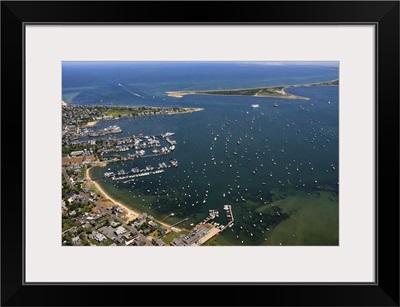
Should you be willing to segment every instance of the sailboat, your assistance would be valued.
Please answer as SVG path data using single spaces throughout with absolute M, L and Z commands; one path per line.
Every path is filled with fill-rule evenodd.
M 278 107 L 278 104 L 277 104 L 275 99 L 274 107 Z

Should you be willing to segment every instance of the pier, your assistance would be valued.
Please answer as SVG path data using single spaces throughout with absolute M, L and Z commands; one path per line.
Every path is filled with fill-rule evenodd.
M 128 175 L 117 177 L 112 177 L 112 180 L 115 181 L 123 180 L 127 179 L 131 179 L 135 178 L 142 177 L 146 176 L 159 174 L 164 172 L 166 171 L 162 169 L 158 169 L 158 170 L 142 172 L 142 173 Z
M 110 126 L 106 128 L 99 130 L 89 130 L 86 128 L 82 129 L 78 128 L 76 133 L 75 134 L 70 136 L 70 140 L 74 140 L 79 139 L 83 137 L 95 137 L 108 135 L 113 134 L 117 134 L 122 133 L 122 129 L 118 126 L 117 125 L 113 126 Z
M 226 213 L 229 221 L 227 225 L 224 226 L 221 230 L 221 232 L 225 230 L 229 227 L 232 227 L 234 223 L 234 219 L 232 211 L 232 206 L 230 205 L 224 205 L 224 210 Z
M 103 160 L 111 162 L 122 161 L 134 160 L 138 158 L 143 158 L 154 157 L 158 156 L 167 155 L 171 153 L 175 150 L 176 141 L 170 140 L 167 136 L 163 135 L 155 135 L 151 136 L 134 136 L 111 140 L 102 140 L 103 144 L 101 150 L 100 148 L 100 153 L 103 158 Z M 133 150 L 137 150 L 133 153 L 128 153 L 124 155 L 119 154 L 122 152 L 132 151 Z M 147 154 L 144 149 L 153 149 L 151 154 Z M 164 140 L 167 144 L 166 146 L 161 145 L 161 140 Z M 116 153 L 106 156 L 103 155 L 109 153 Z M 158 137 L 160 140 L 157 140 Z
M 217 210 L 209 210 L 209 215 L 206 216 L 206 218 L 196 225 L 193 229 L 197 229 L 199 227 L 206 224 L 210 221 L 214 219 L 219 216 L 219 214 Z
M 133 168 L 129 171 L 120 170 L 118 174 L 118 178 L 114 172 L 106 172 L 105 171 L 104 176 L 100 176 L 95 178 L 92 178 L 93 181 L 97 180 L 111 177 L 112 181 L 116 181 L 128 179 L 126 182 L 127 182 L 131 181 L 129 179 L 132 179 L 140 177 L 159 174 L 165 172 L 165 169 L 173 167 L 178 167 L 178 161 L 174 159 L 171 159 L 170 164 L 163 163 L 159 163 L 159 167 L 155 168 L 151 166 L 147 166 L 146 168 L 142 169 L 137 168 Z
M 195 232 L 204 227 L 211 227 L 209 232 L 203 237 L 200 239 L 197 245 L 202 245 L 211 239 L 218 235 L 224 231 L 228 228 L 232 227 L 234 223 L 234 219 L 232 210 L 232 206 L 228 204 L 229 205 L 224 205 L 224 211 L 225 211 L 228 218 L 228 222 L 227 225 L 220 225 L 217 223 L 208 223 L 213 220 L 217 217 L 219 216 L 219 214 L 217 210 L 209 210 L 209 215 L 203 220 L 195 226 L 193 227 L 192 231 Z
M 172 225 L 170 226 L 173 227 L 183 222 L 188 220 L 190 218 L 186 218 L 182 220 L 181 220 L 176 223 Z
M 170 214 L 166 216 L 166 217 L 159 221 L 161 221 L 162 222 L 166 220 L 168 218 L 175 215 L 173 214 L 175 213 L 170 213 Z

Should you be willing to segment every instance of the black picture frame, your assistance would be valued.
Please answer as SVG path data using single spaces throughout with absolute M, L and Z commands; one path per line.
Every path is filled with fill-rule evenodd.
M 217 292 L 223 296 L 222 305 L 235 306 L 399 306 L 399 118 L 399 1 L 352 1 L 342 2 L 320 1 L 195 2 L 115 1 L 66 1 L 2 1 L 1 6 L 1 78 L 1 157 L 1 306 L 124 306 L 128 305 L 147 306 L 189 306 L 218 304 L 212 299 Z M 376 283 L 362 284 L 343 283 L 333 284 L 261 284 L 217 284 L 213 283 L 169 284 L 111 284 L 107 283 L 89 284 L 25 284 L 23 275 L 24 269 L 24 218 L 23 214 L 25 181 L 24 176 L 24 147 L 25 141 L 24 116 L 24 27 L 27 23 L 58 24 L 144 23 L 151 24 L 228 24 L 373 24 L 376 30 L 376 194 Z M 186 302 L 185 297 L 193 298 Z

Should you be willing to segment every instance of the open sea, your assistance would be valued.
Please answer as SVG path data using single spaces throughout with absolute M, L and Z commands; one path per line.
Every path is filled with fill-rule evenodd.
M 134 161 L 109 163 L 105 168 L 97 167 L 91 169 L 91 177 L 101 176 L 108 171 L 129 170 L 134 167 L 156 166 L 173 158 L 178 159 L 179 167 L 166 169 L 165 173 L 143 177 L 132 182 L 126 183 L 104 179 L 97 181 L 111 196 L 140 212 L 147 212 L 160 220 L 173 213 L 165 222 L 173 224 L 187 218 L 177 226 L 189 229 L 207 216 L 210 209 L 217 209 L 220 214 L 216 222 L 226 225 L 227 221 L 223 208 L 224 204 L 231 204 L 235 221 L 233 226 L 217 237 L 218 244 L 226 245 L 339 245 L 338 125 L 339 121 L 338 86 L 326 86 L 289 88 L 285 92 L 310 98 L 305 100 L 234 96 L 188 95 L 181 98 L 167 97 L 166 91 L 226 89 L 310 83 L 339 79 L 338 63 L 268 63 L 210 62 L 63 62 L 63 100 L 70 104 L 93 105 L 133 105 L 204 108 L 203 111 L 173 115 L 159 115 L 98 122 L 96 130 L 116 124 L 122 128 L 123 133 L 111 136 L 116 138 L 141 134 L 146 135 L 156 135 L 171 132 L 176 134 L 170 138 L 177 142 L 176 148 L 170 155 L 138 159 Z M 251 104 L 258 104 L 259 108 L 252 108 Z

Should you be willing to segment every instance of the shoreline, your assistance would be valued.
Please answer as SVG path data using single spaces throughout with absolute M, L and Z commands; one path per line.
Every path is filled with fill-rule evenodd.
M 289 99 L 310 100 L 308 97 L 298 96 L 290 94 L 284 92 L 285 87 L 282 91 L 285 94 L 279 95 L 259 95 L 255 94 L 255 95 L 225 94 L 214 94 L 210 93 L 192 92 L 184 92 L 180 93 L 174 92 L 166 92 L 169 97 L 180 98 L 182 98 L 187 95 L 201 95 L 218 96 L 222 96 L 249 97 L 270 98 Z M 191 111 L 187 111 L 189 112 L 179 112 L 182 113 L 191 113 Z M 174 113 L 177 114 L 179 113 Z
M 205 109 L 203 108 L 181 108 L 185 111 L 182 112 L 170 113 L 172 115 L 179 114 L 192 113 L 200 111 L 202 111 Z
M 148 116 L 168 115 L 175 115 L 191 113 L 202 111 L 205 109 L 203 108 L 179 108 L 183 110 L 184 111 L 178 112 L 180 111 L 175 111 L 167 113 L 163 113 L 151 114 L 145 115 Z M 114 117 L 111 119 L 104 119 L 93 121 L 87 122 L 80 128 L 89 128 L 94 127 L 100 122 L 102 122 L 108 120 L 119 120 L 123 118 L 128 118 L 126 117 Z M 133 116 L 136 117 L 138 116 Z
M 243 96 L 254 97 L 273 98 L 294 99 L 311 100 L 307 97 L 299 96 L 291 94 L 286 93 L 284 89 L 300 87 L 323 86 L 338 86 L 334 83 L 338 81 L 338 79 L 329 81 L 312 83 L 299 84 L 276 86 L 270 86 L 262 88 L 247 88 L 227 89 L 222 91 L 228 91 L 232 92 L 242 90 L 267 89 L 272 89 L 282 87 L 282 89 L 275 92 L 279 95 L 258 95 L 257 93 L 253 95 L 233 94 L 226 94 L 212 93 L 215 92 L 220 92 L 220 90 L 211 90 L 177 91 L 166 91 L 167 96 L 177 98 L 182 98 L 187 95 L 203 95 L 226 96 Z
M 99 122 L 97 121 L 89 121 L 91 122 L 87 122 L 83 127 L 93 127 Z
M 140 214 L 127 207 L 127 206 L 117 201 L 104 191 L 103 189 L 97 182 L 93 181 L 89 174 L 89 172 L 91 168 L 87 168 L 89 169 L 86 169 L 86 174 L 87 182 L 90 184 L 94 185 L 96 189 L 100 192 L 101 196 L 110 201 L 115 205 L 117 205 L 127 211 L 128 222 L 129 220 L 137 218 Z
M 190 113 L 201 111 L 205 110 L 203 109 L 205 108 L 180 108 L 184 111 L 175 111 L 167 113 L 165 114 L 170 115 L 174 115 Z M 164 115 L 162 114 L 154 114 L 151 116 L 156 115 Z
M 199 93 L 185 93 L 184 95 L 201 95 L 220 96 L 225 96 L 244 97 L 249 97 L 268 98 L 287 99 L 293 99 L 306 100 L 310 100 L 310 98 L 301 96 L 296 96 L 285 92 L 284 96 L 276 95 L 266 96 L 268 95 L 256 95 L 258 94 L 252 95 L 241 95 L 219 94 Z M 177 98 L 181 98 L 184 96 L 180 97 L 173 96 L 173 97 Z
M 112 197 L 106 192 L 104 190 L 98 183 L 92 180 L 89 174 L 91 167 L 87 169 L 85 173 L 87 181 L 89 184 L 93 184 L 95 187 L 100 193 L 104 198 L 110 201 L 115 205 L 117 205 L 124 209 L 127 213 L 127 222 L 131 220 L 133 220 L 137 218 L 140 214 L 132 209 L 126 205 L 116 200 Z M 182 232 L 182 228 L 177 227 L 167 224 L 156 219 L 152 219 L 156 222 L 172 231 L 171 228 L 174 228 Z

